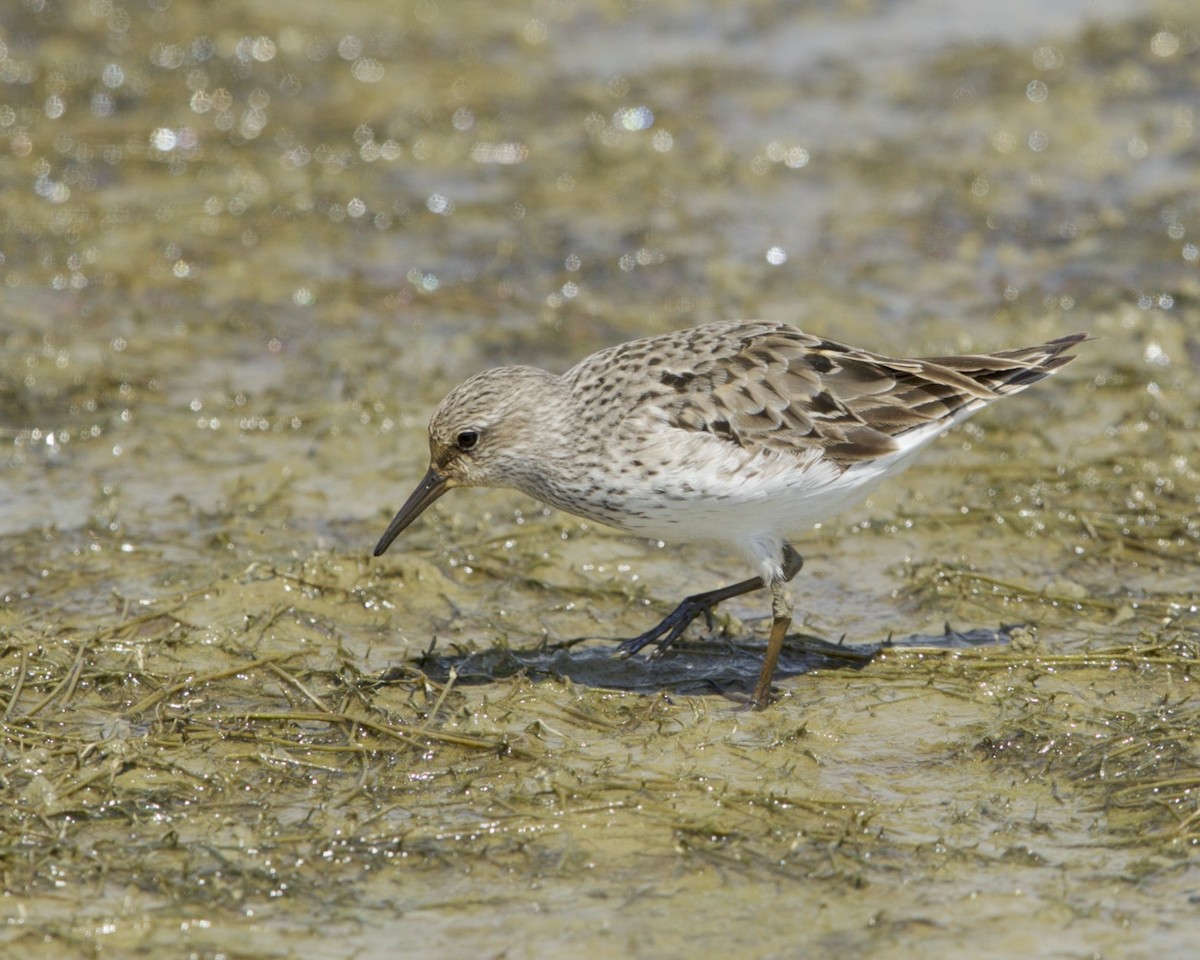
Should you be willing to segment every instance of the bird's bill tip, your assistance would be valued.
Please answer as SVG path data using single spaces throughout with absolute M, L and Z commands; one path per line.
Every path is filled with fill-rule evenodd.
M 378 557 L 384 553 L 395 539 L 429 506 L 451 488 L 452 484 L 448 478 L 440 474 L 431 466 L 417 487 L 397 513 L 374 549 L 374 556 Z

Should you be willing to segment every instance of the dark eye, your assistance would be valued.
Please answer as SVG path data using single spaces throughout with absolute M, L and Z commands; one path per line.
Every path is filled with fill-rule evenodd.
M 471 430 L 464 430 L 458 434 L 455 440 L 458 449 L 462 451 L 468 451 L 475 447 L 479 439 L 479 435 L 477 431 Z

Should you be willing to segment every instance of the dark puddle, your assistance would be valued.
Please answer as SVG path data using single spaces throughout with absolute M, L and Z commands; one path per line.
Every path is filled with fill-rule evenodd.
M 466 684 L 486 684 L 522 674 L 536 681 L 566 679 L 585 686 L 643 693 L 666 691 L 682 695 L 747 694 L 754 688 L 766 644 L 749 645 L 712 640 L 677 644 L 660 656 L 622 659 L 614 655 L 615 646 L 576 646 L 582 642 L 595 643 L 592 637 L 524 650 L 496 647 L 485 650 L 443 654 L 431 649 L 407 664 L 390 669 L 377 679 L 381 683 L 411 678 L 413 666 L 434 682 Z M 960 631 L 947 626 L 941 635 L 913 634 L 880 642 L 856 644 L 834 643 L 813 635 L 794 633 L 788 636 L 775 674 L 777 681 L 818 670 L 863 669 L 885 650 L 901 648 L 967 649 L 1009 643 L 1020 625 L 1001 625 L 998 629 L 982 628 Z

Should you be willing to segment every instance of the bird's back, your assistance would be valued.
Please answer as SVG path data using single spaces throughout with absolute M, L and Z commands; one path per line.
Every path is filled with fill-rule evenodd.
M 976 355 L 894 359 L 773 323 L 716 323 L 623 344 L 588 357 L 562 377 L 598 442 L 595 468 L 605 481 L 596 487 L 599 506 L 585 513 L 623 528 L 666 539 L 731 539 L 728 532 L 780 530 L 791 536 L 855 503 L 888 476 L 900 471 L 932 438 L 989 403 L 1033 384 L 1071 360 L 1068 349 L 1087 337 L 1079 333 L 1038 346 Z

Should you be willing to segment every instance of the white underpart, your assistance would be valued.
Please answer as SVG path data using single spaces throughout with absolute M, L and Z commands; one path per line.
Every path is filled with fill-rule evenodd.
M 781 578 L 782 543 L 805 535 L 811 528 L 859 502 L 888 478 L 904 470 L 921 450 L 944 431 L 977 410 L 980 406 L 960 411 L 956 417 L 924 426 L 896 438 L 899 448 L 893 453 L 843 469 L 821 458 L 819 448 L 796 454 L 768 450 L 753 454 L 710 434 L 670 430 L 666 436 L 659 432 L 647 449 L 670 447 L 670 462 L 658 475 L 647 479 L 626 501 L 629 512 L 621 527 L 645 536 L 670 542 L 712 541 L 730 545 L 742 553 L 768 583 Z

